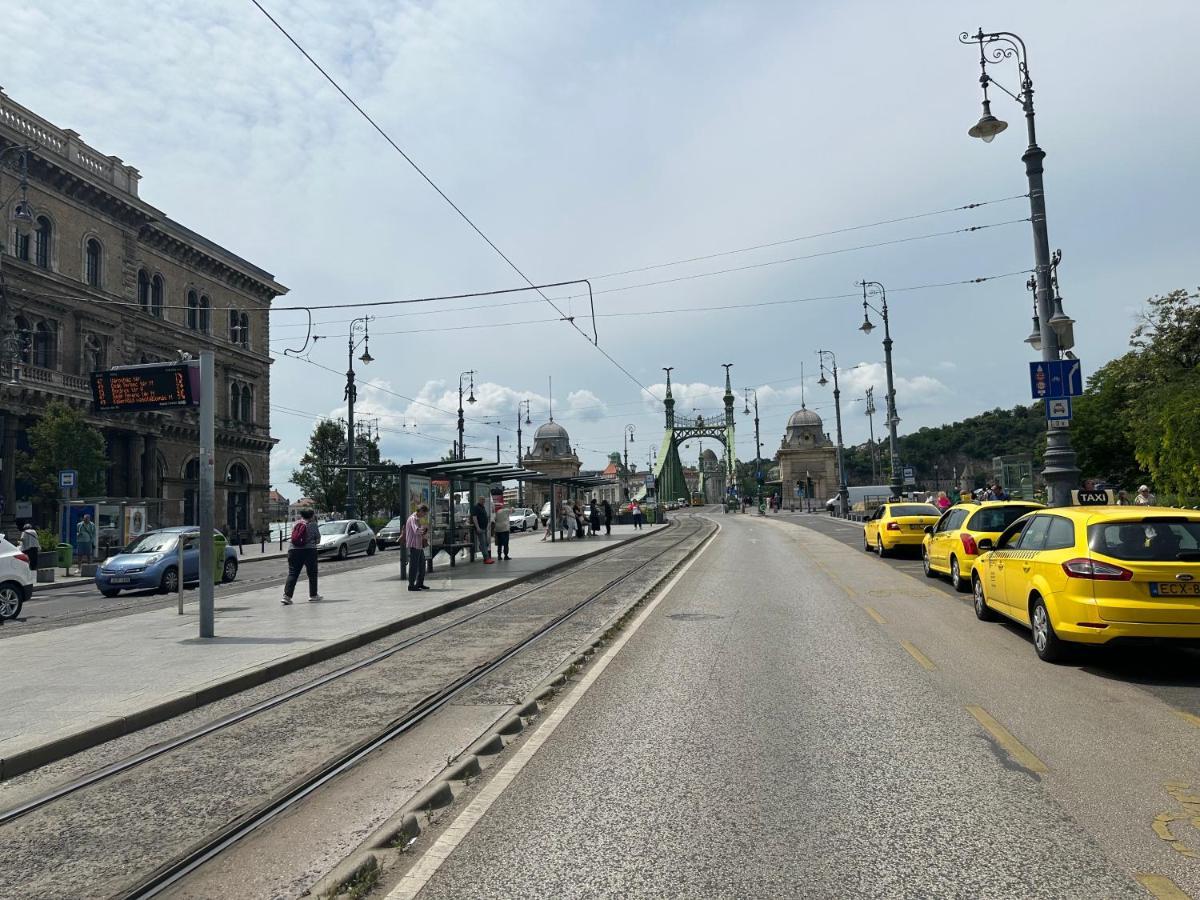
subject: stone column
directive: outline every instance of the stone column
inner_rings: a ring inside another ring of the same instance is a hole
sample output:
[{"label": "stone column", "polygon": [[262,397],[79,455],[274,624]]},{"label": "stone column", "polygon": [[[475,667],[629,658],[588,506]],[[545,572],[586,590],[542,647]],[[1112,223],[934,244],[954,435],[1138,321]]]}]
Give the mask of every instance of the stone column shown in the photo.
[{"label": "stone column", "polygon": [[[155,498],[159,496],[159,490],[157,464],[157,435],[147,434],[144,438],[144,450],[141,473],[145,496],[149,498]],[[161,523],[164,517],[161,509],[152,511],[154,521]]]},{"label": "stone column", "polygon": [[16,435],[19,422],[14,414],[0,416],[3,426],[3,461],[2,482],[0,490],[4,498],[4,510],[0,523],[4,532],[8,532],[15,523],[16,498],[15,491],[16,457]]},{"label": "stone column", "polygon": [[142,487],[142,464],[143,440],[141,435],[134,433],[127,433],[126,438],[128,451],[127,462],[127,497],[136,498],[143,496]]}]

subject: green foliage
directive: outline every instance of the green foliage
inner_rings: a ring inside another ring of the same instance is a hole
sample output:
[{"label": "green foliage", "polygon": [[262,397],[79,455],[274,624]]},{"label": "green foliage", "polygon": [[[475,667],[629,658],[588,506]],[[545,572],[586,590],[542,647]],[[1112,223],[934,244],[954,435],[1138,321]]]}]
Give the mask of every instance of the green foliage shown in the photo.
[{"label": "green foliage", "polygon": [[105,473],[109,464],[101,432],[86,421],[82,414],[61,402],[53,401],[47,406],[43,415],[27,433],[32,452],[19,454],[17,463],[19,476],[33,483],[35,497],[44,509],[51,508],[62,494],[59,485],[59,471],[66,469],[78,470],[80,496],[97,496],[104,493],[106,485]]},{"label": "green foliage", "polygon": [[39,544],[43,552],[47,554],[52,551],[56,551],[59,540],[55,533],[47,529],[40,529],[37,530]]},{"label": "green foliage", "polygon": [[1130,488],[1150,478],[1138,461],[1135,454],[1134,433],[1126,426],[1134,401],[1146,383],[1136,353],[1130,352],[1101,367],[1090,378],[1084,395],[1073,400],[1072,442],[1077,454],[1079,467],[1084,477],[1095,477]]},{"label": "green foliage", "polygon": [[308,449],[300,461],[299,467],[291,473],[290,481],[298,486],[304,494],[312,499],[317,510],[324,512],[336,512],[344,509],[346,497],[346,479],[342,468],[346,458],[346,424],[344,419],[323,419],[317,423],[310,438]]}]

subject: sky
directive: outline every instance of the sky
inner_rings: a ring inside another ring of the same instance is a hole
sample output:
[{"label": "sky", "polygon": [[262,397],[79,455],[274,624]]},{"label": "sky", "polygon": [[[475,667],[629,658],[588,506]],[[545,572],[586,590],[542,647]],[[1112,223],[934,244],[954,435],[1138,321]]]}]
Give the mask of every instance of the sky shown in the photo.
[{"label": "sky", "polygon": [[[468,454],[515,460],[518,403],[529,398],[533,431],[553,409],[587,468],[600,468],[634,425],[630,461],[643,467],[662,434],[663,367],[671,365],[678,416],[719,413],[726,362],[738,395],[738,458],[754,458],[753,416],[742,415],[744,388],[757,389],[764,456],[777,449],[789,415],[804,401],[835,432],[832,385],[819,386],[818,349],[833,350],[839,369],[845,443],[867,439],[864,392],[873,385],[881,434],[885,385],[881,328],[864,335],[860,279],[887,286],[901,433],[1029,401],[1027,365],[1033,299],[1024,286],[1033,263],[1020,106],[993,89],[993,112],[1013,125],[988,145],[965,134],[979,116],[978,51],[957,41],[960,31],[1013,30],[1026,41],[1043,150],[1051,246],[1062,250],[1060,285],[1086,374],[1122,352],[1146,297],[1196,285],[1194,219],[1200,185],[1193,83],[1178,74],[1200,20],[1194,0],[1015,2],[966,10],[962,2],[612,2],[265,0],[261,2],[515,265],[537,284],[590,279],[596,318],[579,284],[532,292],[354,310],[321,309],[303,359],[283,351],[305,343],[304,312],[272,313],[271,482],[294,498],[288,479],[318,418],[342,414],[348,320],[369,313],[371,366],[358,365],[358,417],[376,421],[384,455],[399,461],[441,459],[454,441],[459,372],[476,370],[467,426]],[[47,0],[6,10],[6,94],[142,171],[141,198],[263,268],[291,289],[276,307],[337,306],[524,287],[523,279],[323,78],[248,0]],[[1012,63],[991,70],[999,83],[1016,90]]]}]

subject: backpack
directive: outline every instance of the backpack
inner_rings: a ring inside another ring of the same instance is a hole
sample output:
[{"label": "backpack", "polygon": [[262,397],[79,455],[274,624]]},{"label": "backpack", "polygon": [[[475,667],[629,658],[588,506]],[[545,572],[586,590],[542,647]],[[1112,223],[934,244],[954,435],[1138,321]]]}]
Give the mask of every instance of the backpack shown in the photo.
[{"label": "backpack", "polygon": [[292,530],[290,540],[293,547],[302,548],[307,544],[307,524],[305,520],[301,519],[296,522]]}]

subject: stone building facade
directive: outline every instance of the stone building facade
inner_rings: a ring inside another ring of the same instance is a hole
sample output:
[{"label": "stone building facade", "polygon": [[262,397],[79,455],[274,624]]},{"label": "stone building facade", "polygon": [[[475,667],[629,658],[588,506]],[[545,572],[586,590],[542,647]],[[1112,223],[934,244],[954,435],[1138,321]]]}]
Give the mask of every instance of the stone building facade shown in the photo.
[{"label": "stone building facade", "polygon": [[[265,526],[270,447],[268,311],[273,298],[287,291],[272,275],[168,217],[138,197],[139,170],[84,144],[76,132],[54,126],[0,92],[0,150],[29,146],[27,153],[6,152],[0,172],[0,200],[10,198],[3,211],[2,294],[0,301],[0,441],[4,462],[0,493],[4,499],[4,524],[11,527],[16,502],[27,498],[30,487],[16,478],[14,460],[18,450],[28,450],[27,431],[51,400],[60,400],[81,411],[102,431],[111,464],[107,473],[106,497],[146,501],[152,526],[196,522],[199,438],[194,410],[97,415],[93,412],[88,373],[121,365],[169,361],[210,348],[216,356],[215,523],[233,533],[251,533]],[[26,161],[33,224],[14,221],[11,208],[20,194],[14,158]],[[36,510],[35,518],[48,525],[53,511]]]},{"label": "stone building facade", "polygon": [[[567,431],[552,419],[540,426],[535,433],[534,439],[523,459],[523,465],[528,469],[552,476],[575,476],[580,473],[581,461],[572,449]],[[535,482],[528,482],[525,487],[526,503],[538,513],[549,497],[548,486]]]},{"label": "stone building facade", "polygon": [[800,502],[795,493],[797,482],[804,483],[808,477],[812,479],[816,502],[823,503],[837,493],[839,484],[837,475],[836,446],[823,430],[823,424],[819,415],[803,406],[791,415],[780,448],[774,456],[778,466],[778,476],[785,506],[800,507]]}]

